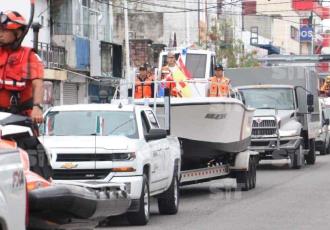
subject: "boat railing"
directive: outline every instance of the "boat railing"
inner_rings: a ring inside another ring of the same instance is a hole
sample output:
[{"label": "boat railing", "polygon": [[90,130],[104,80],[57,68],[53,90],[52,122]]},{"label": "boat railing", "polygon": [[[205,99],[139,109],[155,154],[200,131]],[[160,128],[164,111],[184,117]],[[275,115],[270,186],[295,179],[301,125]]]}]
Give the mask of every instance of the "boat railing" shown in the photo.
[{"label": "boat railing", "polygon": [[[153,94],[152,98],[160,98],[164,96],[164,89],[169,88],[171,93],[174,88],[178,91],[178,95],[171,94],[171,97],[175,97],[179,98],[183,97],[187,98],[192,97],[209,97],[209,90],[211,84],[217,84],[208,80],[204,79],[190,79],[188,80],[175,81],[163,80],[153,80],[147,84],[153,84]],[[116,88],[113,99],[126,98],[126,99],[130,97],[134,98],[136,88],[135,86],[135,82],[122,81]],[[228,97],[237,99],[242,100],[241,94],[235,88],[228,84],[228,94],[221,97]],[[131,89],[131,96],[124,92],[127,92]],[[142,87],[148,86],[145,82]]]}]

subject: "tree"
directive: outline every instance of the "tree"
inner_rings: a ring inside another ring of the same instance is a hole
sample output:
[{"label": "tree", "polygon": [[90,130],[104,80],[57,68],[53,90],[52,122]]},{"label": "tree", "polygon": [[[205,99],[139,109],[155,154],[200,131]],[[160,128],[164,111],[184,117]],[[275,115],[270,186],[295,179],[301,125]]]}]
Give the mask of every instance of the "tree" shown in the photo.
[{"label": "tree", "polygon": [[209,41],[201,45],[206,48],[213,46],[215,50],[216,54],[217,60],[227,60],[227,67],[231,68],[240,67],[251,67],[259,65],[258,61],[256,57],[257,52],[255,50],[250,52],[245,52],[243,42],[239,39],[233,38],[233,29],[231,25],[225,20],[220,21],[216,20],[208,34]]}]

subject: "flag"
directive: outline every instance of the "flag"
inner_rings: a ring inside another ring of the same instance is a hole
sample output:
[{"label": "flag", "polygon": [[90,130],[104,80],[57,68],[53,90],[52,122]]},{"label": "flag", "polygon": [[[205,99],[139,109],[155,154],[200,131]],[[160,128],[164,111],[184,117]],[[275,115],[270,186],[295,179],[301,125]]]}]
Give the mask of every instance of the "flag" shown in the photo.
[{"label": "flag", "polygon": [[186,67],[182,59],[182,55],[180,55],[177,61],[177,63],[180,69],[184,74],[188,80],[192,79],[192,76],[190,72]]},{"label": "flag", "polygon": [[104,136],[104,118],[100,116],[97,116],[96,132],[96,135],[100,136]]}]

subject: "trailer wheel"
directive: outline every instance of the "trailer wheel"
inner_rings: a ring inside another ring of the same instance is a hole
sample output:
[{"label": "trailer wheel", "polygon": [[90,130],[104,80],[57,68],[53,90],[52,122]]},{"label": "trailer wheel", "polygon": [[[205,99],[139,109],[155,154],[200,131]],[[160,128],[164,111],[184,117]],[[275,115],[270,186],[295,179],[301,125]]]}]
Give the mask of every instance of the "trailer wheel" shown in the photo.
[{"label": "trailer wheel", "polygon": [[139,206],[139,210],[136,212],[128,212],[127,215],[128,222],[133,225],[145,225],[148,223],[150,216],[150,197],[149,184],[148,179],[146,175],[144,175],[143,178],[143,184],[140,199]]},{"label": "trailer wheel", "polygon": [[309,142],[309,146],[310,148],[308,153],[305,157],[306,163],[309,165],[311,165],[315,164],[316,157],[315,150],[315,139],[311,139]]},{"label": "trailer wheel", "polygon": [[253,188],[254,188],[256,179],[256,167],[254,161],[252,157],[250,157],[249,162],[249,166],[248,171],[237,171],[236,173],[237,190],[247,191]]},{"label": "trailer wheel", "polygon": [[172,215],[177,213],[178,212],[179,202],[179,181],[178,177],[175,172],[175,175],[174,173],[173,178],[170,186],[168,190],[162,194],[161,195],[158,199],[158,206],[160,214],[165,214]]}]

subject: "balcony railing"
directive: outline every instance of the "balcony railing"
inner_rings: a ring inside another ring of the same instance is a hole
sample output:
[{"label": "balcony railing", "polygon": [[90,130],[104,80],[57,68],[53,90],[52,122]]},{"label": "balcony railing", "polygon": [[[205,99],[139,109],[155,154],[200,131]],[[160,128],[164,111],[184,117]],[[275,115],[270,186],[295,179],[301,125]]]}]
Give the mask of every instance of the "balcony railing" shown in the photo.
[{"label": "balcony railing", "polygon": [[64,47],[56,46],[51,45],[47,43],[43,43],[39,42],[38,45],[38,53],[42,60],[45,66],[45,68],[65,68],[66,64],[66,51]]}]

